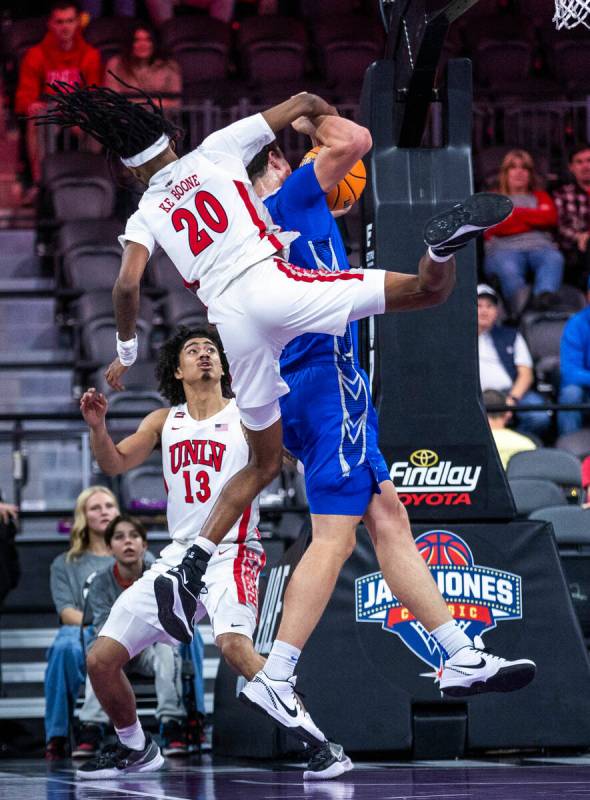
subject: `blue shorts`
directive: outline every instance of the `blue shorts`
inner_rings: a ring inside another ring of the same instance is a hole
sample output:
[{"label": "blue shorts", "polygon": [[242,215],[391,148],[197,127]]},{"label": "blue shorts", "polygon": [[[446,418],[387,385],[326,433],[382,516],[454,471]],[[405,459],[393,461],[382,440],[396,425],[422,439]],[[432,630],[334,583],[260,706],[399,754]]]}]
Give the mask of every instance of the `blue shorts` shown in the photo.
[{"label": "blue shorts", "polygon": [[[379,484],[390,479],[389,471],[378,446],[377,417],[371,401],[367,375],[357,368],[363,386],[356,386],[354,393],[345,393],[335,365],[327,363],[307,367],[282,374],[290,389],[290,393],[280,398],[283,421],[284,446],[304,464],[306,489],[311,513],[319,514],[362,516],[375,493],[380,493]],[[345,405],[353,425],[348,428],[343,423]]]}]

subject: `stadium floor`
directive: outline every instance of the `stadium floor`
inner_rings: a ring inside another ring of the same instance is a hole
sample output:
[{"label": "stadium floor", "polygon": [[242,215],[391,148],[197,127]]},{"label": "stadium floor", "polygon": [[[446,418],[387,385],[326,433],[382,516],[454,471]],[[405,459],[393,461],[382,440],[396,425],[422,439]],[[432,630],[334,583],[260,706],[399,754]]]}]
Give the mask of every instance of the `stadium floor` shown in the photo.
[{"label": "stadium floor", "polygon": [[0,800],[136,800],[140,798],[157,798],[165,800],[297,800],[302,797],[324,800],[409,800],[445,798],[467,800],[586,800],[590,797],[590,755],[574,757],[554,758],[531,757],[524,759],[392,762],[357,762],[355,770],[335,781],[303,784],[301,766],[291,763],[262,764],[251,762],[213,762],[209,756],[175,762],[168,758],[165,770],[141,777],[107,781],[75,782],[70,764],[50,767],[40,760],[0,761]]}]

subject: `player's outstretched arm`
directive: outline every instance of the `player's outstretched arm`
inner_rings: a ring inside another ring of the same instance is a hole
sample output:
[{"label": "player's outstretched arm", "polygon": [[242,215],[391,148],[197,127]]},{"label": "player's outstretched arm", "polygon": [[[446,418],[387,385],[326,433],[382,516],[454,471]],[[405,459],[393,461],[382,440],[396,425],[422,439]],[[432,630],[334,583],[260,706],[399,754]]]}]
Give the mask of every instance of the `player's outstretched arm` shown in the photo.
[{"label": "player's outstretched arm", "polygon": [[115,445],[106,427],[106,415],[108,407],[108,399],[101,393],[97,392],[95,388],[90,388],[81,397],[80,406],[83,417],[90,429],[90,442],[93,453],[101,470],[106,474],[111,476],[123,473],[143,463],[149,456],[160,440],[162,429],[168,412],[166,408],[149,413],[140,424],[136,432]]},{"label": "player's outstretched arm", "polygon": [[297,118],[302,116],[307,117],[330,116],[337,115],[337,110],[319,96],[306,92],[302,92],[277,105],[265,110],[262,115],[273,132],[277,132],[288,126]]}]

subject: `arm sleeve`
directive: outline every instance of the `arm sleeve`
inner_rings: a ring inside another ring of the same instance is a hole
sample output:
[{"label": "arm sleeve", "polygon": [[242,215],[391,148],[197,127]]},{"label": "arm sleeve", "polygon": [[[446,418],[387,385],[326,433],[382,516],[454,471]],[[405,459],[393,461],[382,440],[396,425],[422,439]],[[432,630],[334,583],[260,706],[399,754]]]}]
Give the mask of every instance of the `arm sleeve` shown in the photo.
[{"label": "arm sleeve", "polygon": [[537,228],[544,229],[556,227],[558,218],[556,206],[550,196],[545,192],[536,192],[537,202],[537,208],[519,208],[515,209],[523,223],[527,224],[532,228]]},{"label": "arm sleeve", "polygon": [[91,613],[93,626],[94,626],[97,634],[103,626],[109,615],[115,599],[109,590],[110,574],[111,566],[109,569],[98,574],[92,582],[89,589],[87,601]]},{"label": "arm sleeve", "polygon": [[52,597],[57,613],[60,614],[66,608],[78,608],[78,604],[74,595],[67,573],[67,565],[63,557],[58,557],[52,563],[50,569],[50,589]]},{"label": "arm sleeve", "polygon": [[584,387],[590,387],[590,370],[585,368],[585,351],[589,344],[587,336],[583,335],[578,322],[574,316],[566,325],[562,336],[560,352],[560,367],[562,378],[562,385],[576,385]]},{"label": "arm sleeve", "polygon": [[26,114],[30,105],[40,98],[41,90],[41,79],[38,66],[38,59],[36,53],[35,48],[31,48],[25,55],[21,64],[17,89],[15,99],[15,110],[17,114]]},{"label": "arm sleeve", "polygon": [[155,247],[156,242],[139,209],[128,219],[124,234],[118,237],[119,244],[123,247],[127,241],[135,242],[145,246],[151,256]]},{"label": "arm sleeve", "polygon": [[516,366],[532,367],[533,363],[531,355],[527,345],[523,337],[520,333],[517,333],[514,345],[514,362]]},{"label": "arm sleeve", "polygon": [[236,122],[211,134],[200,144],[199,151],[215,163],[221,161],[229,155],[236,157],[246,166],[263,147],[276,139],[275,135],[263,116],[259,113]]}]

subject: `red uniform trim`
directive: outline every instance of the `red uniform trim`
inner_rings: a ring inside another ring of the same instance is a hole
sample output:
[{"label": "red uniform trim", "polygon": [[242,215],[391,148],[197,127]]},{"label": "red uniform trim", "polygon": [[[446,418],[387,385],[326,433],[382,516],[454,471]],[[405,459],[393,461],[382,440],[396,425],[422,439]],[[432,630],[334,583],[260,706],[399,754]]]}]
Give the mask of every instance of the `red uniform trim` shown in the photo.
[{"label": "red uniform trim", "polygon": [[243,576],[242,571],[243,571],[244,559],[246,552],[246,547],[244,544],[240,544],[238,548],[238,554],[234,561],[233,569],[234,579],[236,585],[238,602],[245,605],[247,602]]},{"label": "red uniform trim", "polygon": [[365,278],[363,274],[350,271],[333,271],[321,269],[316,270],[301,268],[277,258],[273,259],[280,272],[290,279],[301,282],[333,282],[341,280],[350,280],[357,279],[362,281]]},{"label": "red uniform trim", "polygon": [[267,231],[265,222],[260,218],[244,183],[239,181],[234,181],[239,194],[247,209],[253,223],[258,228],[260,239],[267,238],[274,247],[278,250],[282,249],[283,245],[277,237]]}]

